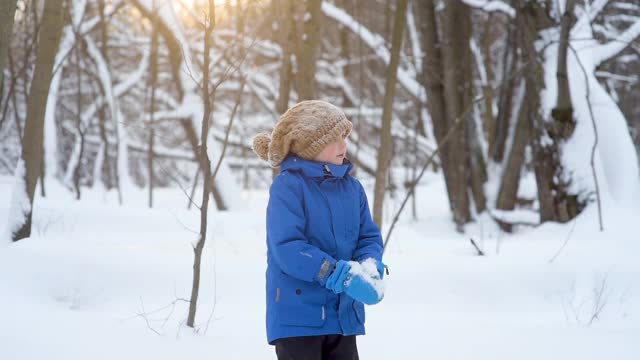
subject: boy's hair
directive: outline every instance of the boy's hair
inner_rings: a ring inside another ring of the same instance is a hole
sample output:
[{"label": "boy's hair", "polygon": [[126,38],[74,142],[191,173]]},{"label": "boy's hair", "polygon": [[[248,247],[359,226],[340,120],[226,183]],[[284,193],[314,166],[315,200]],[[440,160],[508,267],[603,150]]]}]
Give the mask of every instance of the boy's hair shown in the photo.
[{"label": "boy's hair", "polygon": [[307,100],[294,105],[281,116],[271,133],[266,132],[260,133],[253,138],[253,150],[261,159],[269,162],[272,167],[278,167],[290,152],[303,158],[311,160],[327,146],[342,137],[348,136],[353,126],[341,109],[325,101],[313,100]]}]

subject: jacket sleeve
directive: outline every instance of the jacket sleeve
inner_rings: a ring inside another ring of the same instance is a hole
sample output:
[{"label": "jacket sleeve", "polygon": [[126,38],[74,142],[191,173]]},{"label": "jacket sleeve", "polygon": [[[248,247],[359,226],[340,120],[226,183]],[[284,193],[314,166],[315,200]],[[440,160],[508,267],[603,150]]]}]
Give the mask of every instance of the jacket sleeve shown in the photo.
[{"label": "jacket sleeve", "polygon": [[360,209],[360,227],[357,246],[353,256],[353,260],[360,262],[369,258],[373,258],[381,262],[383,249],[382,236],[378,227],[372,220],[367,197],[363,187],[360,182],[356,180],[359,191]]},{"label": "jacket sleeve", "polygon": [[309,243],[304,234],[305,224],[305,211],[303,205],[303,194],[300,182],[291,173],[282,173],[275,178],[270,190],[270,196],[267,208],[267,242],[268,250],[284,273],[298,279],[311,282],[316,280],[323,286],[337,261],[317,247]]}]

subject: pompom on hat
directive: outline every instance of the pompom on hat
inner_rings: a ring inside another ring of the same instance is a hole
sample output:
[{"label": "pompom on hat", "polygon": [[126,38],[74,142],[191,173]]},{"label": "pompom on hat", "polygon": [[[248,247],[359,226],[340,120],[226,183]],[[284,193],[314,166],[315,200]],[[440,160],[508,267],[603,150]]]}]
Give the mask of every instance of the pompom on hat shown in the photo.
[{"label": "pompom on hat", "polygon": [[253,150],[261,159],[269,162],[272,167],[278,167],[290,152],[295,154],[305,159],[311,160],[327,146],[342,137],[348,136],[352,129],[353,125],[346,117],[343,111],[337,107],[327,102],[318,100],[306,100],[298,103],[285,112],[279,119],[271,133],[266,132],[260,133],[253,138]]}]

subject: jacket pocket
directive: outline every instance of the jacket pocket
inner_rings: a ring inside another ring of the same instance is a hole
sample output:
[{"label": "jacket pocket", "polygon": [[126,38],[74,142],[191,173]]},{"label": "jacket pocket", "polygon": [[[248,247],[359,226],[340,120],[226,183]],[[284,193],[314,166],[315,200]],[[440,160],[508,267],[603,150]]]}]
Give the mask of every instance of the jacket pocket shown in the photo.
[{"label": "jacket pocket", "polygon": [[326,320],[326,305],[327,297],[326,290],[317,283],[311,283],[299,280],[293,279],[289,277],[282,286],[277,294],[278,298],[275,305],[279,321],[282,325],[295,326],[322,327]]},{"label": "jacket pocket", "polygon": [[355,301],[353,303],[353,309],[356,315],[357,322],[364,326],[365,320],[365,310],[363,302]]}]

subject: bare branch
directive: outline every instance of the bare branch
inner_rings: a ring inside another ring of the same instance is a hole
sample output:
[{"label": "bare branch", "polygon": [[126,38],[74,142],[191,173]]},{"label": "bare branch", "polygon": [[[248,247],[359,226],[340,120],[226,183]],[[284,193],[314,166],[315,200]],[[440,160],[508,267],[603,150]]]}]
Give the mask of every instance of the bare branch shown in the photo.
[{"label": "bare branch", "polygon": [[598,210],[600,231],[603,232],[602,210],[598,179],[595,166],[595,153],[598,143],[598,134],[594,115],[590,97],[590,87],[589,78],[585,68],[575,48],[569,44],[569,47],[572,51],[582,71],[583,72],[586,90],[586,99],[593,128],[594,134],[594,143],[591,150],[591,156],[590,163],[594,180],[596,193]]},{"label": "bare branch", "polygon": [[549,263],[552,263],[560,254],[566,246],[575,228],[577,222],[577,218],[576,216],[573,220],[572,226],[569,232],[566,237],[564,242],[553,257],[549,260]]}]

